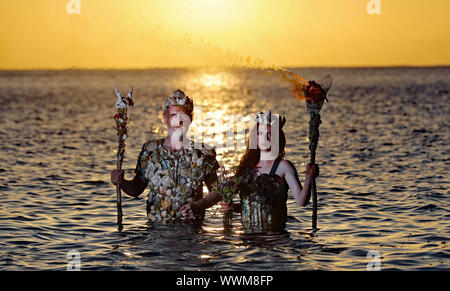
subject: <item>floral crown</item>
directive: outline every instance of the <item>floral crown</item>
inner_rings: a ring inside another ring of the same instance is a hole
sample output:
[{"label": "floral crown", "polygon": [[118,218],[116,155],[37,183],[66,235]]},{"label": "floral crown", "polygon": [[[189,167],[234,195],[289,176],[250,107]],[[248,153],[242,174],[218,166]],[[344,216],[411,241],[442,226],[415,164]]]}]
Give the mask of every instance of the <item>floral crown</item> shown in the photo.
[{"label": "floral crown", "polygon": [[184,92],[178,89],[179,90],[174,91],[173,96],[170,96],[165,100],[164,105],[164,111],[165,113],[169,106],[181,106],[185,108],[187,112],[192,113],[193,111],[193,101],[187,96],[185,96]]},{"label": "floral crown", "polygon": [[268,110],[265,114],[262,112],[258,112],[256,115],[256,122],[259,123],[269,125],[274,125],[276,121],[276,118],[278,118],[280,128],[282,128],[286,122],[286,120],[285,116],[272,114],[270,110]]}]

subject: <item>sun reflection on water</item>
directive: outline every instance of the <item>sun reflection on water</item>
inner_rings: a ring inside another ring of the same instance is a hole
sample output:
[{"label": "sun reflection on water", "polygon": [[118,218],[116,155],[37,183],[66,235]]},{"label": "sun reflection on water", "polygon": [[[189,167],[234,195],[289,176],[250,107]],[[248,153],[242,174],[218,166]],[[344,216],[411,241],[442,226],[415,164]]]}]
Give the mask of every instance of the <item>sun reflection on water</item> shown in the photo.
[{"label": "sun reflection on water", "polygon": [[[245,130],[242,129],[242,123],[249,122],[249,117],[241,115],[249,105],[243,101],[242,94],[248,95],[248,91],[242,79],[233,70],[217,70],[209,68],[207,69],[191,70],[183,77],[183,84],[187,91],[187,94],[192,96],[195,105],[193,122],[190,128],[190,137],[194,140],[200,140],[209,145],[214,146],[219,157],[223,157],[226,164],[226,160],[236,160],[238,154],[242,151],[245,144]],[[189,94],[195,91],[195,95]],[[225,157],[230,155],[234,157]]]},{"label": "sun reflection on water", "polygon": [[219,74],[214,75],[208,74],[204,74],[200,79],[201,82],[206,86],[210,87],[217,86],[222,86],[225,84],[225,80],[221,78],[221,75]]}]

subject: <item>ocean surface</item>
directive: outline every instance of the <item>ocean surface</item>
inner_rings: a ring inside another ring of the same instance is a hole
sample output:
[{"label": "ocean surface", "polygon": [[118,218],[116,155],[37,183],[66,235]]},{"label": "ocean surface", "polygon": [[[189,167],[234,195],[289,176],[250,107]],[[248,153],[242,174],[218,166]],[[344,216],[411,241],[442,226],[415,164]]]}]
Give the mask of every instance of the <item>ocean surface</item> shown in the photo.
[{"label": "ocean surface", "polygon": [[322,121],[316,160],[321,168],[318,184],[318,232],[311,229],[311,205],[299,208],[290,194],[288,202],[288,236],[252,239],[242,235],[239,213],[234,215],[232,230],[225,230],[218,205],[208,210],[203,224],[199,229],[185,224],[153,225],[147,222],[145,205],[148,188],[137,200],[123,194],[124,230],[118,231],[116,224],[116,189],[110,182],[110,172],[116,165],[117,140],[113,117],[115,110],[114,81],[124,95],[134,85],[135,100],[124,162],[127,179],[131,179],[142,144],[151,137],[164,136],[166,132],[162,117],[162,104],[165,97],[178,88],[184,90],[202,111],[197,113],[190,130],[202,133],[206,142],[217,146],[218,161],[228,167],[236,164],[242,153],[243,134],[235,130],[236,146],[223,146],[221,133],[228,127],[224,121],[270,109],[287,117],[285,128],[287,140],[286,158],[295,164],[303,183],[305,166],[309,159],[308,140],[308,117],[305,104],[291,96],[289,85],[276,75],[257,70],[197,69],[27,71],[0,71],[0,270],[65,270],[73,261],[70,251],[79,252],[81,270],[365,270],[379,264],[381,270],[450,270],[450,185],[449,181],[450,155],[450,98],[450,67],[430,68],[292,69],[307,79],[317,79],[326,74],[332,75],[334,82],[321,113]]}]

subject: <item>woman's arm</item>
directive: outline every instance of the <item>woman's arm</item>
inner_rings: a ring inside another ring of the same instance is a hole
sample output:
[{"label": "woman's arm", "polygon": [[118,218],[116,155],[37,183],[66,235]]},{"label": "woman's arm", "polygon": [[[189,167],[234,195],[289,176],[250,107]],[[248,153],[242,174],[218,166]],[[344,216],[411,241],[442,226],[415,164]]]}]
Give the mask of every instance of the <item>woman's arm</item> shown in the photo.
[{"label": "woman's arm", "polygon": [[297,172],[293,164],[287,161],[284,164],[285,174],[284,172],[285,179],[296,201],[299,206],[306,206],[310,199],[311,195],[311,182],[312,176],[317,176],[318,172],[318,168],[316,165],[313,167],[309,164],[307,165],[305,179],[305,183],[303,188],[300,182]]}]

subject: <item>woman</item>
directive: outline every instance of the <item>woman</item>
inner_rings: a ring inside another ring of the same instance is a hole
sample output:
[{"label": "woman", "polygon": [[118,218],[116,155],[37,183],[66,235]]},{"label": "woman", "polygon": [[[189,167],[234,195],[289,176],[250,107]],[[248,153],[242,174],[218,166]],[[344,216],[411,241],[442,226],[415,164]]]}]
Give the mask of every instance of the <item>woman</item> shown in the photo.
[{"label": "woman", "polygon": [[150,185],[147,204],[147,215],[150,221],[157,222],[175,221],[180,219],[189,220],[198,220],[202,218],[205,210],[221,200],[220,196],[212,191],[203,199],[203,182],[210,190],[217,179],[216,171],[219,166],[214,149],[202,143],[199,145],[185,138],[193,117],[193,101],[180,90],[176,90],[172,96],[167,98],[164,104],[164,119],[168,132],[167,137],[156,140],[150,140],[145,142],[139,155],[135,172],[135,177],[131,180],[124,180],[124,171],[111,171],[111,182],[116,185],[120,184],[121,189],[127,194],[133,197],[137,197]]},{"label": "woman", "polygon": [[[310,199],[311,185],[311,178],[318,175],[319,169],[317,165],[307,165],[304,188],[300,182],[295,167],[290,161],[283,159],[285,153],[284,149],[286,144],[285,136],[282,129],[286,121],[285,117],[272,115],[269,110],[266,114],[258,113],[256,117],[256,125],[250,133],[246,151],[241,159],[236,175],[242,178],[239,187],[240,203],[232,205],[234,210],[241,213],[241,220],[244,232],[248,234],[265,233],[277,233],[284,232],[287,216],[287,193],[289,188],[298,206],[305,206]],[[223,213],[230,210],[230,205],[221,202]],[[252,146],[252,138],[256,140],[256,147]]]}]

